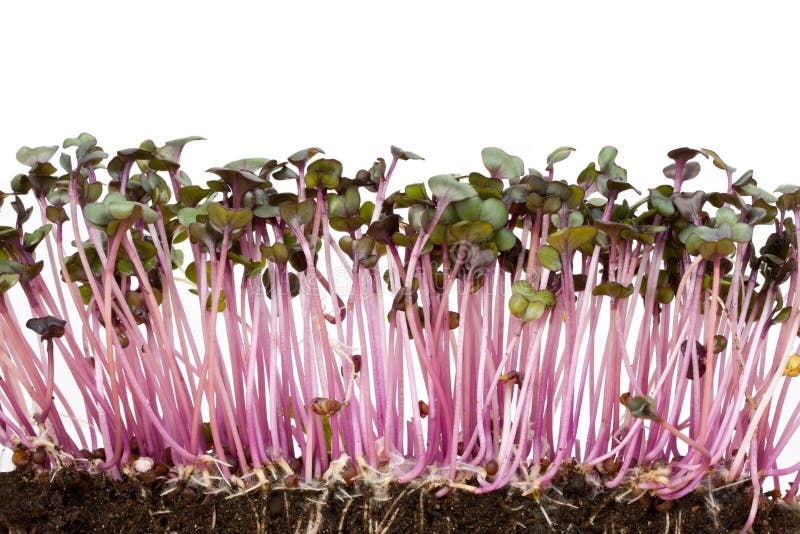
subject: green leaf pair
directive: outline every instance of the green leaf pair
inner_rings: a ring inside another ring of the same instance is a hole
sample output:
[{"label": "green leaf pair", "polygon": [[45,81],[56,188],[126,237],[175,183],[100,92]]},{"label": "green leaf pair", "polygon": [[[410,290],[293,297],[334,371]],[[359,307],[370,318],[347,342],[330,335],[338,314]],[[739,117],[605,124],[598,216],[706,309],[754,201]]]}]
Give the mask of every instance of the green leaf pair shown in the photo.
[{"label": "green leaf pair", "polygon": [[527,209],[533,213],[540,213],[553,214],[559,212],[564,205],[572,209],[577,208],[584,199],[585,192],[582,187],[575,185],[571,186],[562,181],[547,181],[540,176],[527,176],[521,182],[526,186],[528,193],[525,199]]},{"label": "green leaf pair", "polygon": [[29,319],[26,323],[26,327],[32,330],[36,333],[41,336],[43,340],[50,340],[54,338],[59,338],[63,336],[65,332],[66,321],[52,316],[46,316]]},{"label": "green leaf pair", "polygon": [[732,254],[736,251],[736,243],[748,243],[752,238],[752,227],[746,223],[740,221],[736,213],[730,207],[721,207],[717,212],[716,216],[713,220],[713,227],[705,226],[696,226],[690,225],[679,233],[679,240],[685,244],[688,252],[692,255],[700,254],[706,259],[723,258]]},{"label": "green leaf pair", "polygon": [[207,170],[206,172],[214,174],[220,177],[228,186],[233,191],[238,191],[241,196],[248,191],[258,187],[271,187],[270,182],[248,170],[238,169],[234,169],[226,167],[214,167]]},{"label": "green leaf pair", "polygon": [[300,203],[289,201],[281,203],[279,207],[279,213],[281,218],[288,224],[293,227],[298,228],[303,225],[308,225],[312,223],[314,219],[316,208],[316,202],[312,199],[308,199]]},{"label": "green leaf pair", "polygon": [[553,293],[548,290],[535,290],[528,281],[518,281],[512,285],[512,295],[509,301],[509,309],[513,315],[523,322],[529,322],[537,320],[543,315],[547,308],[553,307],[556,301]]},{"label": "green leaf pair", "polygon": [[564,228],[553,233],[548,236],[548,244],[552,247],[560,254],[565,254],[568,256],[578,249],[591,243],[597,234],[597,230],[594,226],[587,226]]},{"label": "green leaf pair", "polygon": [[366,268],[371,268],[375,266],[379,257],[374,253],[375,249],[375,242],[372,238],[367,236],[357,239],[353,239],[348,236],[344,236],[339,241],[340,246],[345,253],[357,264]]},{"label": "green leaf pair", "polygon": [[488,147],[483,149],[481,153],[484,166],[489,171],[492,178],[507,179],[521,177],[524,173],[524,164],[522,159],[516,156],[511,156],[502,149],[494,147]]},{"label": "green leaf pair", "polygon": [[628,399],[627,406],[633,416],[638,418],[647,420],[658,421],[662,418],[655,412],[655,400],[650,396],[639,396]]},{"label": "green leaf pair", "polygon": [[40,164],[48,163],[58,150],[59,146],[56,145],[52,146],[43,146],[32,148],[25,146],[21,147],[16,154],[16,158],[18,162],[26,166],[33,168]]},{"label": "green leaf pair", "polygon": [[207,208],[208,218],[208,222],[215,231],[222,233],[225,231],[235,231],[244,229],[252,220],[253,214],[251,210],[247,209],[233,209],[223,207],[221,203],[216,202],[209,204]]},{"label": "green leaf pair", "polygon": [[392,155],[393,156],[400,160],[423,160],[424,158],[410,151],[404,150],[399,147],[392,145],[390,150]]},{"label": "green leaf pair", "polygon": [[289,248],[284,243],[276,243],[270,246],[261,245],[260,250],[263,257],[272,262],[282,265],[284,265],[288,262],[290,254]]},{"label": "green leaf pair", "polygon": [[93,226],[106,231],[110,235],[114,235],[119,222],[127,220],[135,221],[140,219],[146,224],[153,224],[158,218],[157,213],[151,208],[141,203],[128,200],[121,194],[117,192],[111,192],[99,203],[90,203],[85,206],[83,212],[85,219]]},{"label": "green leaf pair", "polygon": [[429,187],[434,196],[444,205],[448,204],[452,202],[457,202],[472,197],[478,196],[477,191],[470,185],[459,181],[452,175],[442,174],[430,178],[428,182]]},{"label": "green leaf pair", "polygon": [[598,285],[593,289],[592,294],[595,296],[608,296],[614,299],[626,298],[633,294],[633,285],[629,283],[626,287],[617,282],[608,281]]},{"label": "green leaf pair", "polygon": [[503,227],[506,223],[508,219],[508,211],[502,201],[492,197],[482,200],[478,196],[474,196],[454,203],[454,208],[457,216],[460,221],[482,221],[487,223],[491,226],[492,230],[497,230]]},{"label": "green leaf pair", "polygon": [[333,159],[319,159],[309,165],[305,177],[305,183],[307,187],[314,188],[321,186],[327,189],[335,189],[339,184],[343,168],[340,161]]}]

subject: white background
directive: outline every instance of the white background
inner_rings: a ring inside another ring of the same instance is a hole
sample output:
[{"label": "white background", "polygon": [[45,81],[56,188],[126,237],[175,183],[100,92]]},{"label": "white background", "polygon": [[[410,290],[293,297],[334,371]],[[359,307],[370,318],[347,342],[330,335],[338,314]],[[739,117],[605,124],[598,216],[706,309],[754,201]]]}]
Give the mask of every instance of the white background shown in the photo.
[{"label": "white background", "polygon": [[53,144],[88,130],[109,150],[132,146],[149,137],[158,141],[198,134],[209,140],[187,150],[186,168],[198,180],[203,169],[245,156],[285,157],[300,148],[317,145],[344,162],[346,171],[368,166],[393,143],[426,156],[426,162],[406,166],[408,178],[422,179],[436,173],[479,169],[481,147],[493,145],[523,157],[528,166],[542,168],[545,156],[558,145],[571,145],[579,150],[561,168],[580,169],[607,143],[617,146],[632,181],[659,180],[667,151],[678,146],[711,147],[739,171],[754,168],[762,186],[792,181],[800,111],[796,78],[800,40],[789,2],[547,2],[535,7],[513,2],[277,2],[257,8],[245,2],[130,2],[9,2],[0,7],[0,89],[0,162],[8,179],[20,170],[13,157],[18,146]]},{"label": "white background", "polygon": [[[547,2],[534,6],[511,2],[279,2],[269,3],[135,2],[7,2],[0,7],[0,189],[7,191],[10,178],[24,169],[13,158],[19,146],[50,145],[88,130],[109,153],[152,137],[157,142],[198,134],[209,139],[186,148],[184,167],[195,180],[209,179],[201,171],[241,157],[264,156],[280,159],[303,147],[319,146],[344,163],[346,175],[367,167],[393,143],[426,157],[426,162],[406,162],[396,175],[400,181],[421,181],[435,173],[480,170],[480,148],[497,145],[524,159],[527,166],[543,169],[546,155],[557,146],[570,145],[579,150],[559,166],[561,177],[571,179],[608,143],[620,148],[618,162],[629,170],[629,180],[644,189],[660,181],[668,150],[680,146],[712,148],[740,172],[753,167],[760,186],[769,190],[784,182],[798,182],[795,167],[800,119],[796,78],[800,40],[790,3],[750,2]],[[695,186],[714,189],[725,176],[706,164]]]}]

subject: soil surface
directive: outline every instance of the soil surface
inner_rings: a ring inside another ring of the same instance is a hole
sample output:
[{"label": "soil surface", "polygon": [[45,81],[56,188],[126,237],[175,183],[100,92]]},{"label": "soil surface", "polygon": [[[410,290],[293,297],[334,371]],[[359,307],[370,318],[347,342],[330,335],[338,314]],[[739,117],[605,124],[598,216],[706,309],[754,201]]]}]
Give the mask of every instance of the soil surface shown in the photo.
[{"label": "soil surface", "polygon": [[[392,485],[379,496],[364,484],[343,485],[318,490],[265,486],[244,495],[206,494],[201,488],[161,477],[129,477],[119,481],[70,469],[35,476],[30,472],[0,473],[0,533],[114,532],[119,533],[282,533],[287,532],[354,533],[457,533],[462,534],[523,532],[606,533],[712,533],[737,531],[745,523],[751,501],[748,484],[709,491],[699,489],[677,502],[666,503],[648,494],[635,495],[596,489],[586,483],[584,476],[570,470],[562,473],[556,483],[536,500],[507,490],[478,496],[457,489],[438,499],[430,487],[419,485]],[[800,533],[800,510],[763,495],[754,532]]]}]

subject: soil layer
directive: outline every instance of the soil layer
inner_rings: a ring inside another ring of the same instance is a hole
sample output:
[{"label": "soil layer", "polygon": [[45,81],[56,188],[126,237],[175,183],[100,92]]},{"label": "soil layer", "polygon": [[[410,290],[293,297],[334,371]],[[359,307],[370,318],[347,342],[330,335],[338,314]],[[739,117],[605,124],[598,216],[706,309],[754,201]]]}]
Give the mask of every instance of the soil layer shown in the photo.
[{"label": "soil layer", "polygon": [[[114,532],[119,533],[287,533],[291,532],[350,533],[510,533],[514,532],[615,533],[710,533],[737,531],[745,522],[752,501],[747,483],[712,491],[700,488],[677,502],[666,503],[646,494],[638,496],[596,489],[586,483],[584,476],[571,471],[561,474],[555,485],[537,500],[506,490],[478,496],[457,489],[438,499],[430,487],[393,485],[378,496],[365,485],[341,485],[319,490],[265,486],[245,495],[207,494],[199,488],[161,478],[153,480],[131,477],[116,482],[106,477],[73,470],[61,470],[54,473],[0,473],[0,533]],[[765,495],[761,500],[754,531],[768,533],[792,533],[800,531],[800,511]]]}]

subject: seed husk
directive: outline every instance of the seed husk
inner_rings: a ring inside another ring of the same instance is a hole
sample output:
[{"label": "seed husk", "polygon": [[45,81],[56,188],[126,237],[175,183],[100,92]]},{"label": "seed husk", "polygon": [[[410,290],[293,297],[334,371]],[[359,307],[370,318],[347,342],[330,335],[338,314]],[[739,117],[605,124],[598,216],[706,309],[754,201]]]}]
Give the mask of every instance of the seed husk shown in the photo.
[{"label": "seed husk", "polygon": [[420,415],[421,418],[426,418],[429,414],[429,407],[427,403],[422,400],[419,400],[418,403]]},{"label": "seed husk", "polygon": [[492,459],[486,463],[485,468],[487,475],[494,476],[498,473],[499,469],[499,465],[496,460]]},{"label": "seed husk", "polygon": [[619,461],[609,458],[602,462],[602,468],[605,474],[612,475],[612,476],[618,473],[620,469],[621,465]]},{"label": "seed husk", "polygon": [[352,486],[354,483],[354,479],[359,475],[355,467],[349,460],[346,466],[342,473],[342,477],[347,485]]},{"label": "seed husk", "polygon": [[514,383],[518,386],[522,386],[522,376],[518,371],[514,370],[500,376],[499,381],[505,384]]},{"label": "seed husk", "polygon": [[673,500],[667,500],[657,503],[654,507],[656,510],[663,513],[667,513],[673,508],[674,502]]},{"label": "seed husk", "polygon": [[26,449],[17,449],[12,456],[12,462],[15,467],[19,470],[23,470],[29,467],[31,462],[31,457],[30,452]]},{"label": "seed husk", "polygon": [[322,397],[319,397],[312,399],[311,404],[312,411],[318,415],[323,416],[329,416],[338,412],[342,407],[342,403],[334,399]]},{"label": "seed husk", "polygon": [[36,464],[43,467],[47,460],[47,454],[44,447],[39,447],[31,454],[31,460]]},{"label": "seed husk", "polygon": [[289,461],[288,464],[291,469],[294,473],[298,473],[302,470],[303,462],[302,457],[298,457]]}]

